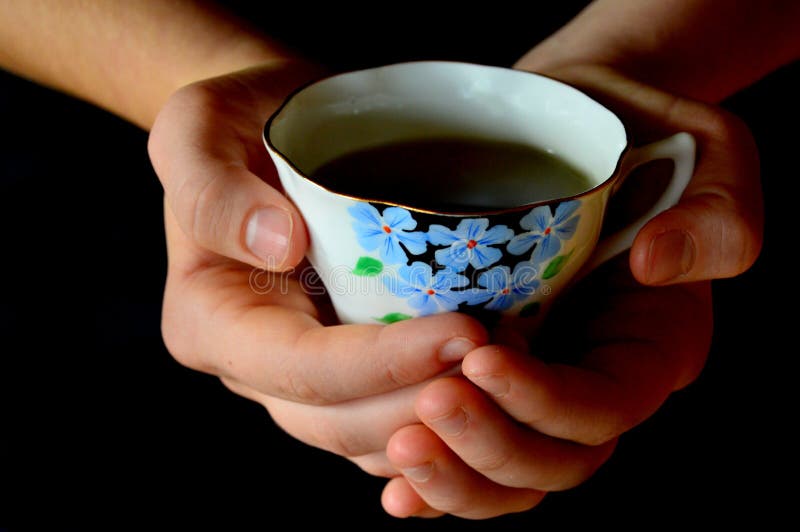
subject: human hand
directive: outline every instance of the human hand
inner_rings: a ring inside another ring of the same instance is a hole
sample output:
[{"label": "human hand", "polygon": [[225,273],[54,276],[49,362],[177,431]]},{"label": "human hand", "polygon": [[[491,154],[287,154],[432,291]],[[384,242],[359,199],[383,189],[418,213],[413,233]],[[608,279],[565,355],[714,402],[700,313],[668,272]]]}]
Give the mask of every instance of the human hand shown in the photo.
[{"label": "human hand", "polygon": [[[165,190],[165,219],[169,264],[164,300],[162,329],[166,345],[176,359],[189,367],[220,376],[229,388],[264,404],[278,424],[300,440],[350,458],[372,474],[396,474],[385,459],[385,441],[400,427],[417,421],[413,409],[414,393],[426,380],[457,365],[463,355],[486,342],[486,332],[475,320],[456,314],[428,317],[388,325],[338,325],[326,299],[308,293],[298,279],[304,270],[298,267],[308,244],[302,217],[280,191],[275,170],[260,139],[264,122],[289,92],[318,72],[293,63],[269,64],[196,83],[175,93],[159,114],[148,142],[151,159]],[[258,273],[261,290],[253,290],[250,283],[252,272]],[[272,281],[272,290],[262,289]]]},{"label": "human hand", "polygon": [[[696,136],[699,157],[693,179],[678,205],[650,221],[637,236],[627,262],[623,256],[595,272],[558,301],[528,352],[494,344],[470,352],[462,362],[463,377],[436,380],[421,391],[414,406],[421,423],[406,426],[393,435],[386,450],[389,460],[403,475],[390,480],[383,493],[383,506],[392,516],[434,516],[448,513],[467,518],[484,518],[531,508],[548,492],[570,488],[587,479],[611,455],[618,437],[653,414],[672,392],[690,384],[703,368],[711,339],[712,324],[710,283],[704,280],[734,275],[746,270],[757,257],[761,243],[762,209],[756,148],[744,124],[716,107],[681,99],[625,78],[604,67],[573,67],[548,74],[578,86],[621,115],[639,144],[686,130]],[[631,176],[631,185],[648,181],[649,175]]]}]

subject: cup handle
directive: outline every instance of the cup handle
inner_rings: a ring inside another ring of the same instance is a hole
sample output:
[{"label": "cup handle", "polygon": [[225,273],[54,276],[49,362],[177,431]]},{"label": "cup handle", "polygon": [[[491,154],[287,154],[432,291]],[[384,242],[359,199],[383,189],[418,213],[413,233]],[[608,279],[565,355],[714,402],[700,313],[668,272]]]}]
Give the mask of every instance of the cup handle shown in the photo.
[{"label": "cup handle", "polygon": [[581,271],[581,277],[615,256],[631,247],[636,236],[646,223],[660,213],[677,204],[693,175],[694,170],[696,146],[694,138],[689,133],[681,132],[662,140],[638,148],[634,148],[628,153],[623,162],[624,173],[623,180],[627,177],[633,169],[648,162],[663,159],[671,159],[674,164],[673,174],[665,190],[650,210],[632,223],[601,241],[590,258]]}]

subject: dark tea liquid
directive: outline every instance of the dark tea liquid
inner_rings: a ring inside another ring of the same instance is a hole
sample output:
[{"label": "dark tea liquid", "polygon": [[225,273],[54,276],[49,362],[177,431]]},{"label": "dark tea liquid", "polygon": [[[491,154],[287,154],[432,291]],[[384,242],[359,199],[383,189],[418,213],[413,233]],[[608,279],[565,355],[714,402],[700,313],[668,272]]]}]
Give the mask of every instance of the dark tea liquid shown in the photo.
[{"label": "dark tea liquid", "polygon": [[408,141],[374,147],[345,154],[326,163],[310,174],[314,180],[329,190],[361,198],[384,201],[433,211],[456,212],[474,212],[520,206],[534,202],[575,195],[592,188],[592,182],[588,177],[565,162],[542,150],[521,144],[473,139],[446,138]]}]

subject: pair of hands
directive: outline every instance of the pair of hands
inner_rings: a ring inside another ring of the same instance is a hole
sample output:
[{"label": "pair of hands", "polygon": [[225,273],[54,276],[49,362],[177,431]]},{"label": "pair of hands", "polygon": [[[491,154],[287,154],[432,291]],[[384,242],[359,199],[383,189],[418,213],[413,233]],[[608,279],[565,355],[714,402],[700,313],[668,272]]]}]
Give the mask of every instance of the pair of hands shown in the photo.
[{"label": "pair of hands", "polygon": [[[712,321],[709,279],[735,275],[750,267],[760,249],[762,216],[756,151],[747,129],[739,121],[715,107],[672,96],[599,67],[575,67],[547,73],[580,88],[620,114],[639,144],[679,131],[690,131],[698,142],[699,157],[695,176],[679,205],[650,222],[637,237],[628,260],[617,259],[586,279],[553,310],[530,352],[522,336],[512,331],[486,331],[477,321],[460,314],[437,315],[387,325],[338,325],[325,298],[308,294],[293,275],[280,273],[301,263],[308,241],[301,216],[280,191],[276,173],[261,142],[262,125],[286,95],[311,75],[304,66],[278,62],[196,83],[175,93],[161,111],[152,130],[149,146],[152,162],[164,186],[169,267],[164,299],[163,335],[170,352],[184,365],[219,376],[230,390],[263,404],[277,423],[299,440],[346,457],[369,473],[389,478],[381,500],[386,511],[395,516],[434,516],[447,513],[470,518],[481,518],[533,508],[548,491],[567,489],[585,480],[610,456],[619,435],[649,417],[673,391],[690,383],[703,368],[711,337]],[[268,259],[287,289],[260,293],[250,288],[251,273]],[[267,205],[280,215],[254,239],[246,237],[251,216]],[[575,360],[574,364],[543,362],[554,355]]]}]

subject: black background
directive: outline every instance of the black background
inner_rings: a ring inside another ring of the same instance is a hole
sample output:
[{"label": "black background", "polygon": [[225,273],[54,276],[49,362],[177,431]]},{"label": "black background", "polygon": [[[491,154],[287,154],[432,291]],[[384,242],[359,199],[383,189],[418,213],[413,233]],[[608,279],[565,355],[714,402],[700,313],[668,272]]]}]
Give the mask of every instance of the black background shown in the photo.
[{"label": "black background", "polygon": [[[246,519],[258,529],[294,528],[316,523],[385,529],[548,530],[604,525],[627,529],[697,521],[720,524],[777,520],[785,510],[780,481],[793,481],[790,428],[796,419],[789,368],[798,351],[792,340],[797,311],[777,310],[780,302],[794,303],[796,271],[788,250],[797,244],[791,216],[797,212],[797,64],[768,77],[723,104],[749,123],[761,152],[767,216],[765,247],[755,267],[738,278],[714,282],[716,335],[707,367],[697,382],[673,396],[657,414],[622,438],[616,454],[589,482],[573,490],[551,495],[535,510],[486,522],[398,520],[385,516],[378,503],[383,480],[371,478],[343,459],[303,445],[277,429],[261,407],[231,394],[214,378],[180,367],[165,350],[159,332],[160,304],[166,265],[160,186],[146,155],[147,134],[96,108],[0,72],[0,236],[2,242],[0,320],[4,406],[2,474],[11,496],[0,501],[0,519],[25,523],[56,518],[63,528],[103,522],[106,510],[119,522],[218,521],[227,529]],[[420,58],[453,59],[506,65],[573,14],[572,8],[533,20],[474,12],[467,23],[449,24],[447,17],[419,19],[419,13],[400,12],[391,24],[347,22],[347,13],[317,33],[278,23],[286,14],[252,19],[338,69]]]}]

